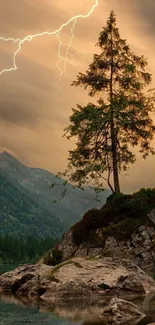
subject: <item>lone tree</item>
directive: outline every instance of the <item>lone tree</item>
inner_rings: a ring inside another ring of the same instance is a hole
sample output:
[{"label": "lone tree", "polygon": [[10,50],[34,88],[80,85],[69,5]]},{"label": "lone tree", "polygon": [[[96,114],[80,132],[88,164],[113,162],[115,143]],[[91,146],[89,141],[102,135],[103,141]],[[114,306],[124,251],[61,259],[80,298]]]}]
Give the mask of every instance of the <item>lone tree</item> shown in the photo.
[{"label": "lone tree", "polygon": [[[76,148],[69,152],[69,163],[65,173],[71,182],[81,187],[91,180],[98,189],[103,187],[103,180],[107,180],[109,186],[114,193],[120,193],[119,173],[123,170],[127,170],[128,166],[136,161],[136,157],[132,147],[137,147],[143,158],[147,157],[149,153],[155,153],[150,143],[153,138],[155,127],[151,118],[151,112],[153,112],[155,104],[154,90],[143,91],[151,82],[151,75],[145,69],[147,65],[147,61],[144,57],[135,55],[127,44],[125,39],[120,38],[119,30],[116,26],[116,16],[112,10],[105,26],[100,34],[97,45],[100,49],[102,53],[94,55],[93,60],[85,74],[79,73],[76,80],[71,84],[77,86],[84,86],[84,88],[89,90],[89,96],[96,97],[96,101],[85,106],[77,105],[77,109],[72,109],[72,114],[70,117],[70,124],[65,130],[65,136],[69,139],[75,136],[76,140]],[[113,174],[113,182],[109,179]]]}]

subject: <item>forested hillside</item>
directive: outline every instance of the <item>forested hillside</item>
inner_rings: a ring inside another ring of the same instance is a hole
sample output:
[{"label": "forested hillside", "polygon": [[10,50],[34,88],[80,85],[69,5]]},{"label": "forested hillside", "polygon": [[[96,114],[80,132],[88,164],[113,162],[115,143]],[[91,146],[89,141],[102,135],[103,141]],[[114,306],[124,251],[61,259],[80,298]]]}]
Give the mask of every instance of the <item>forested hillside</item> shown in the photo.
[{"label": "forested hillside", "polygon": [[21,236],[26,237],[32,235],[38,237],[45,237],[49,236],[55,238],[59,237],[63,233],[64,229],[59,219],[55,217],[45,208],[44,208],[30,198],[20,191],[10,182],[2,169],[0,169],[0,234],[6,234],[14,236]]},{"label": "forested hillside", "polygon": [[[45,239],[37,237],[32,236],[28,236],[27,238],[20,237],[16,237],[9,235],[0,235],[0,264],[7,264],[22,263],[33,262],[41,256],[44,252],[49,250],[50,248],[55,246],[58,240],[48,237]],[[0,273],[1,271],[1,266],[0,268]]]},{"label": "forested hillside", "polygon": [[[61,195],[64,189],[63,185],[64,181],[60,178],[57,178],[54,174],[42,169],[38,168],[31,168],[26,166],[21,163],[13,156],[9,152],[0,153],[0,166],[5,176],[16,189],[20,192],[27,196],[27,201],[29,196],[29,198],[38,205],[38,201],[44,212],[47,208],[46,214],[48,210],[48,215],[56,216],[54,220],[63,224],[64,230],[68,229],[72,225],[76,222],[80,220],[84,212],[91,208],[95,207],[99,207],[104,204],[105,204],[106,200],[110,193],[110,191],[106,190],[100,194],[100,202],[96,202],[95,199],[96,195],[91,187],[86,187],[85,190],[82,190],[69,184],[67,186],[67,192],[65,196],[61,199]],[[50,189],[50,186],[53,182],[58,185]],[[44,219],[44,214],[40,211],[39,215]],[[24,206],[20,209],[24,211],[24,215],[25,213]],[[19,201],[17,204],[20,205]],[[29,212],[30,215],[33,214]]]}]

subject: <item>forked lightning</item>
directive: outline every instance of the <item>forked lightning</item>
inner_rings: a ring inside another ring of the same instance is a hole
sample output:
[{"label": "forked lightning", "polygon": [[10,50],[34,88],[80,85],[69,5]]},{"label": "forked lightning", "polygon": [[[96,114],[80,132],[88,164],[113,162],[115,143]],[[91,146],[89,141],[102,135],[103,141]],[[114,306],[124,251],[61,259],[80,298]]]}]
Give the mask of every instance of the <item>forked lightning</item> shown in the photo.
[{"label": "forked lightning", "polygon": [[[85,15],[80,14],[72,17],[68,21],[61,25],[59,29],[49,32],[51,31],[43,31],[45,32],[29,35],[28,35],[22,39],[18,38],[14,38],[10,37],[11,38],[0,37],[0,41],[17,43],[17,48],[13,55],[13,66],[10,68],[6,68],[0,71],[0,75],[1,75],[6,72],[9,72],[14,71],[18,69],[17,64],[17,56],[21,50],[24,43],[27,42],[31,42],[33,39],[47,35],[51,36],[54,35],[57,37],[59,43],[58,48],[58,60],[56,66],[57,64],[58,70],[59,72],[54,81],[54,82],[53,86],[58,88],[59,81],[60,81],[62,76],[65,72],[69,53],[72,43],[74,36],[74,30],[77,23],[78,19],[84,19],[88,18],[99,4],[99,0],[95,0],[95,2],[88,13]],[[73,24],[72,25],[70,32],[70,39],[68,44],[66,48],[65,56],[63,57],[61,54],[61,49],[62,43],[61,39],[60,34],[63,29],[69,25],[69,24]]]}]

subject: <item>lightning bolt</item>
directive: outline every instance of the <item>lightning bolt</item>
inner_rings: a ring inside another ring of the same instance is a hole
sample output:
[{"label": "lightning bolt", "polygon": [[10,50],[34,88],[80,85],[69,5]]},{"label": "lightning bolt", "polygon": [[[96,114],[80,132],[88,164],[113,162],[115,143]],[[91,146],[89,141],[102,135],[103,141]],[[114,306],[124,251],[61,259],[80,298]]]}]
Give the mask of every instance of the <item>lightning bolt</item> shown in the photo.
[{"label": "lightning bolt", "polygon": [[[71,29],[71,34],[69,42],[67,45],[66,50],[65,57],[61,56],[61,49],[62,41],[61,43],[60,33],[57,34],[59,45],[58,49],[58,53],[59,61],[58,59],[56,66],[57,64],[58,69],[60,72],[56,77],[53,84],[54,88],[57,87],[55,88],[59,89],[59,83],[62,77],[66,70],[66,66],[69,58],[70,50],[74,36],[74,31],[77,21],[77,17],[73,22]],[[59,65],[63,60],[63,66],[62,69],[60,65]]]},{"label": "lightning bolt", "polygon": [[[23,46],[25,42],[32,42],[34,38],[45,36],[49,36],[56,35],[56,36],[58,40],[58,60],[56,65],[58,69],[59,72],[54,81],[53,86],[57,88],[62,76],[63,76],[66,70],[66,67],[69,56],[69,52],[72,46],[72,42],[74,37],[74,30],[78,20],[81,19],[87,19],[94,11],[99,4],[99,0],[95,0],[95,2],[87,14],[83,15],[81,14],[71,17],[68,21],[61,25],[59,29],[49,32],[51,31],[46,31],[41,33],[33,34],[28,35],[22,39],[9,37],[10,38],[0,37],[0,41],[8,42],[12,42],[18,45],[16,50],[13,55],[13,66],[10,68],[6,68],[0,71],[0,75],[4,74],[2,73],[10,72],[14,71],[18,69],[17,64],[17,57]],[[60,34],[63,29],[69,25],[69,24],[73,24],[72,25],[70,32],[70,39],[68,44],[67,45],[65,53],[65,57],[64,58],[61,54],[61,48],[63,43],[62,43]]]}]

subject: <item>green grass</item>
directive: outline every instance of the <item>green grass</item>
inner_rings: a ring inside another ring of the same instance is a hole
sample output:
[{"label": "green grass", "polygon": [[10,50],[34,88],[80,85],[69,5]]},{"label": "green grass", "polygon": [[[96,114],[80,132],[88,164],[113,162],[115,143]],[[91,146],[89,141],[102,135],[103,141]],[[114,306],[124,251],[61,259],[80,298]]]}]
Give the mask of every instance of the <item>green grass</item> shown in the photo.
[{"label": "green grass", "polygon": [[70,258],[70,260],[68,260],[57,265],[53,268],[50,274],[53,275],[63,266],[71,264],[73,264],[73,262]]}]

